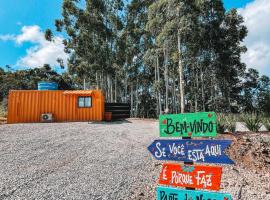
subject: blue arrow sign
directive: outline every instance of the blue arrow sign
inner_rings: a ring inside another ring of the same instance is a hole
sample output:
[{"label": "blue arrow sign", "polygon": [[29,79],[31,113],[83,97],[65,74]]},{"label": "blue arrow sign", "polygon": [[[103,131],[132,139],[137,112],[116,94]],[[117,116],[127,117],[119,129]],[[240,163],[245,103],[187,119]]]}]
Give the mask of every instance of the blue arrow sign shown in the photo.
[{"label": "blue arrow sign", "polygon": [[194,162],[219,163],[228,164],[235,164],[225,153],[225,149],[233,142],[229,140],[156,140],[147,148],[155,158],[159,160],[171,160],[175,161]]},{"label": "blue arrow sign", "polygon": [[157,187],[157,200],[232,200],[232,198],[230,194],[224,193],[219,193],[202,191],[196,190],[198,191],[192,190],[184,190],[166,187]]}]

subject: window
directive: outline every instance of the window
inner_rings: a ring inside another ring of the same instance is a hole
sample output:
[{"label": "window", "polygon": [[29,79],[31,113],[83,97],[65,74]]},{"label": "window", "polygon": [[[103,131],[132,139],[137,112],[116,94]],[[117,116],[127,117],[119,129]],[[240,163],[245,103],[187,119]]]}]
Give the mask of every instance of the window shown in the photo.
[{"label": "window", "polygon": [[78,97],[78,107],[83,108],[87,108],[92,107],[92,97]]}]

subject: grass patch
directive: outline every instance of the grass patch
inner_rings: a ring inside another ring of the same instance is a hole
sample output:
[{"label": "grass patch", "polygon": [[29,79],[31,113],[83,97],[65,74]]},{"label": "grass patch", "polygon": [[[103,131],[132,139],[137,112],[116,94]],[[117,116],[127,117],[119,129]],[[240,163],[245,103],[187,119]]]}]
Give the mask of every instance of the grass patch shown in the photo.
[{"label": "grass patch", "polygon": [[267,129],[269,132],[270,130],[270,118],[263,118],[263,123]]},{"label": "grass patch", "polygon": [[7,116],[7,111],[5,107],[1,104],[0,105],[0,118],[6,118]]},{"label": "grass patch", "polygon": [[235,132],[237,119],[238,117],[238,115],[234,114],[223,114],[219,113],[218,115],[217,113],[217,131],[220,133],[224,133],[226,131],[233,133]]},{"label": "grass patch", "polygon": [[261,127],[263,122],[262,118],[263,117],[256,113],[251,113],[249,114],[242,114],[241,117],[242,120],[245,124],[248,129],[253,132],[258,132]]}]

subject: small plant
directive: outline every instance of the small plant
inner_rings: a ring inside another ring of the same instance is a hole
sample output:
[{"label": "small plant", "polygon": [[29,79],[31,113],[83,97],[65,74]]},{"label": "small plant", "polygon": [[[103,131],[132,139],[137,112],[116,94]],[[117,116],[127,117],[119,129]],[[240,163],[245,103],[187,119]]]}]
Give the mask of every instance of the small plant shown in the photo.
[{"label": "small plant", "polygon": [[241,116],[243,123],[244,121],[246,126],[250,131],[257,132],[258,132],[262,125],[262,117],[260,116],[256,113],[252,113],[250,114],[246,114],[242,115],[242,118]]},{"label": "small plant", "polygon": [[234,114],[227,114],[226,116],[225,114],[226,128],[227,128],[229,132],[234,133],[236,128],[236,120],[237,122],[236,115]]},{"label": "small plant", "polygon": [[5,97],[1,103],[0,101],[0,117],[2,118],[6,118],[7,116],[7,100]]},{"label": "small plant", "polygon": [[268,131],[270,131],[270,118],[264,118],[263,120],[263,124],[264,124]]},{"label": "small plant", "polygon": [[7,113],[3,106],[0,104],[0,117],[6,118],[7,114]]},{"label": "small plant", "polygon": [[233,114],[223,114],[219,113],[218,115],[217,113],[217,131],[220,133],[224,133],[226,130],[233,133],[234,131],[235,133],[236,123],[236,116]]},{"label": "small plant", "polygon": [[217,115],[217,132],[219,133],[223,133],[225,131],[225,127],[226,123],[224,116],[226,115],[219,113]]}]

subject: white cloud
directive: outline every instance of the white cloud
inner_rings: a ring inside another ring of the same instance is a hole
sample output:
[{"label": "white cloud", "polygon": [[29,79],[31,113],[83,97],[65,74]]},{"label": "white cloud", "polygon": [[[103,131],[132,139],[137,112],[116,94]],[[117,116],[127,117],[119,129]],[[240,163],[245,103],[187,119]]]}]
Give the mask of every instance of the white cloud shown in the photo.
[{"label": "white cloud", "polygon": [[41,44],[45,42],[46,42],[43,32],[41,31],[39,26],[35,25],[33,26],[23,26],[21,32],[22,30],[22,34],[18,35],[17,34],[16,41],[18,44],[22,44],[24,42],[30,42],[34,43]]},{"label": "white cloud", "polygon": [[16,38],[15,35],[7,34],[5,35],[0,35],[0,40],[4,41],[13,40]]},{"label": "white cloud", "polygon": [[269,24],[270,10],[270,0],[255,0],[248,4],[243,8],[238,9],[240,13],[244,18],[245,22],[249,32],[244,42],[248,49],[248,52],[242,56],[243,61],[247,64],[247,67],[254,68],[258,69],[261,73],[270,75],[270,28]]},{"label": "white cloud", "polygon": [[16,36],[12,35],[0,35],[0,40],[12,40],[16,42],[16,44],[21,45],[24,43],[29,42],[33,44],[33,46],[26,50],[26,55],[18,60],[16,64],[17,66],[26,67],[33,67],[31,68],[43,66],[45,64],[49,64],[52,66],[59,66],[59,63],[57,61],[58,58],[62,58],[65,64],[67,63],[68,55],[64,51],[64,46],[62,42],[63,38],[59,36],[54,37],[52,42],[47,41],[44,37],[44,33],[41,30],[39,26],[35,25],[33,26],[23,26],[21,31],[22,33]]},{"label": "white cloud", "polygon": [[62,38],[56,37],[55,36],[54,41],[55,42],[41,41],[38,45],[31,48],[27,50],[27,55],[19,60],[16,64],[20,66],[25,66],[34,67],[41,66],[44,64],[49,64],[52,66],[56,66],[60,65],[57,62],[57,58],[62,58],[66,65],[66,63],[68,56],[63,50],[64,49],[64,45],[62,43]]}]

